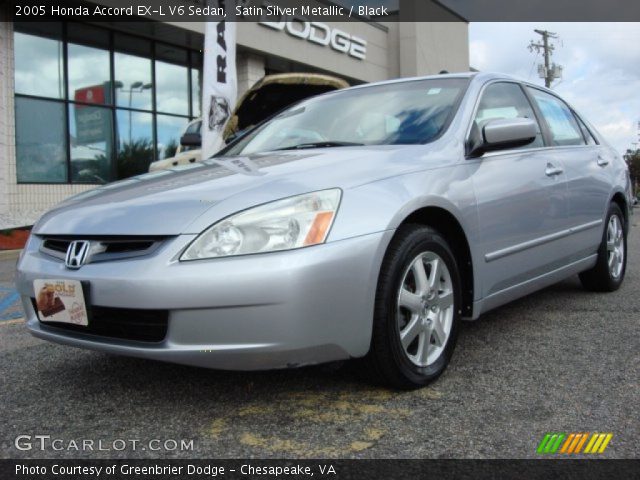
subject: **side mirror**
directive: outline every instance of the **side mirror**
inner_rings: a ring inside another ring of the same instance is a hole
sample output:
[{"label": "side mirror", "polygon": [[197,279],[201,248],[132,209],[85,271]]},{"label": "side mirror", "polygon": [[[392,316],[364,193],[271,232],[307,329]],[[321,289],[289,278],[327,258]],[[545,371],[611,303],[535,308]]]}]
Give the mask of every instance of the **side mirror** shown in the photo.
[{"label": "side mirror", "polygon": [[185,133],[180,139],[180,144],[185,147],[200,147],[202,142],[200,133]]},{"label": "side mirror", "polygon": [[534,141],[537,134],[537,124],[533,119],[517,117],[519,118],[501,119],[490,120],[482,129],[481,136],[476,133],[475,138],[471,138],[468,145],[468,156],[472,157],[476,157],[480,156],[486,152],[503,149],[514,148],[526,145]]}]

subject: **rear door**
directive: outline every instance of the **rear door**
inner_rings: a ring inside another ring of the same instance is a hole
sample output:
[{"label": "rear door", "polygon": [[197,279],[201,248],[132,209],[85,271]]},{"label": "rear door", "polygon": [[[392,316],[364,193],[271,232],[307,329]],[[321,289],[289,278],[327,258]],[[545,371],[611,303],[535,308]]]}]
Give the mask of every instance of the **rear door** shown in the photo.
[{"label": "rear door", "polygon": [[487,297],[516,286],[556,268],[563,260],[563,252],[558,250],[555,235],[567,227],[568,213],[566,176],[562,164],[545,146],[539,120],[521,84],[501,81],[487,85],[481,94],[471,129],[479,132],[487,121],[498,118],[526,117],[538,121],[538,135],[532,143],[520,148],[486,153],[474,162],[472,177],[477,200],[477,206],[481,236],[483,296]]},{"label": "rear door", "polygon": [[570,233],[571,259],[577,260],[595,252],[600,242],[603,228],[602,222],[606,212],[610,191],[610,161],[607,150],[598,144],[588,128],[563,100],[545,91],[532,87],[526,87],[537,105],[548,128],[554,156],[560,160],[564,166],[568,185],[568,208]]}]

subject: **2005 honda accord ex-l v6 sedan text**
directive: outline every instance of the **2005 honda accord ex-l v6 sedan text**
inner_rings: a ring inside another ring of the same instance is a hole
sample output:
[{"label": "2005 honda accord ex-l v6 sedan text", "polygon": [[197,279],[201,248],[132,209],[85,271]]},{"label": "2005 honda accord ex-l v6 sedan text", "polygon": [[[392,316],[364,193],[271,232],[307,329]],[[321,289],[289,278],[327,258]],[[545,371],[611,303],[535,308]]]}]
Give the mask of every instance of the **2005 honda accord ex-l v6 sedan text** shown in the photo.
[{"label": "2005 honda accord ex-l v6 sedan text", "polygon": [[588,290],[613,291],[624,281],[631,187],[626,164],[586,120],[551,91],[504,76],[484,73],[435,76],[364,85],[309,98],[262,122],[204,162],[130,178],[77,195],[48,212],[37,223],[19,261],[17,280],[31,334],[54,342],[113,353],[214,368],[240,370],[282,368],[361,357],[367,372],[398,389],[422,386],[442,373],[452,356],[461,319],[476,319],[484,312],[577,273]]}]

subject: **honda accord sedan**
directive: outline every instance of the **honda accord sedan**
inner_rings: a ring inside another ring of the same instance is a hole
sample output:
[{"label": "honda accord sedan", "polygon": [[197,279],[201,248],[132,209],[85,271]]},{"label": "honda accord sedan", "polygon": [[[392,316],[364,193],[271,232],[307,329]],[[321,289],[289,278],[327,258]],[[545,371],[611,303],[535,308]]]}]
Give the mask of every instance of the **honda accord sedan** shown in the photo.
[{"label": "honda accord sedan", "polygon": [[501,75],[482,73],[403,79],[345,89],[304,100],[261,123],[209,160],[179,168],[147,174],[97,188],[65,201],[39,219],[19,261],[17,280],[31,334],[49,341],[112,353],[213,368],[243,370],[282,368],[359,358],[375,379],[398,388],[417,388],[439,377],[452,357],[461,320],[474,320],[489,310],[578,273],[586,290],[615,291],[624,280],[631,185],[626,164],[589,122],[551,90]]}]

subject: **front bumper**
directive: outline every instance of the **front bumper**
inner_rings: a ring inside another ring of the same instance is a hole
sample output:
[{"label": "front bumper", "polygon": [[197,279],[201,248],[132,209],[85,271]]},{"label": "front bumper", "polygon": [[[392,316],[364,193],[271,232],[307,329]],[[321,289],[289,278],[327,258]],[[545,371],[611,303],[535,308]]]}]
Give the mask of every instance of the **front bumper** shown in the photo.
[{"label": "front bumper", "polygon": [[[162,248],[148,256],[125,260],[88,264],[77,270],[68,270],[62,262],[39,251],[40,239],[36,236],[29,243],[19,263],[16,284],[22,297],[29,330],[37,337],[58,343],[112,353],[213,368],[236,370],[254,370],[292,367],[362,356],[369,350],[377,278],[380,264],[393,232],[387,231],[292,251],[185,262],[178,262],[179,254],[195,236],[183,235],[166,241]],[[132,309],[160,309],[169,311],[167,334],[161,342],[141,342],[64,330],[40,323],[31,302],[34,279],[78,279],[89,283],[89,304],[95,306]]]}]

